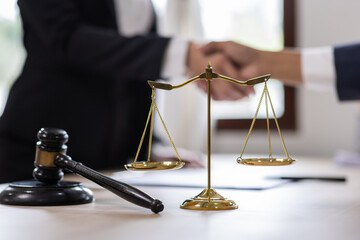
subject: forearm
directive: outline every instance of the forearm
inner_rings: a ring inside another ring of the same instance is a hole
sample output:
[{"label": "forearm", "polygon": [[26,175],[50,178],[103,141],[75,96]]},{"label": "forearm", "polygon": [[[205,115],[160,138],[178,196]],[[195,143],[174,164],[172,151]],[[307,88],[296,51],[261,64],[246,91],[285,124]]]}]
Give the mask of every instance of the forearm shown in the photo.
[{"label": "forearm", "polygon": [[262,74],[266,74],[270,73],[274,79],[278,79],[287,85],[298,86],[303,86],[303,81],[301,71],[301,53],[295,50],[286,49],[280,52],[260,51],[258,53],[259,69]]},{"label": "forearm", "polygon": [[24,25],[25,36],[31,36],[31,38],[27,37],[25,41],[32,40],[31,44],[27,44],[29,56],[40,50],[58,63],[66,66],[76,71],[97,75],[103,78],[123,79],[125,77],[131,80],[136,72],[136,79],[155,79],[159,78],[164,55],[170,38],[161,37],[154,34],[130,37],[121,36],[116,29],[107,25],[92,23],[84,18],[78,5],[78,1],[74,0],[61,1],[55,0],[19,0],[18,2]]},{"label": "forearm", "polygon": [[70,64],[77,69],[84,71],[89,71],[106,77],[110,77],[118,79],[127,78],[132,78],[136,74],[136,79],[159,79],[164,55],[169,39],[153,35],[133,37],[129,38],[121,36],[113,32],[106,33],[106,30],[96,29],[89,27],[79,27],[70,37],[67,47],[61,56]]}]

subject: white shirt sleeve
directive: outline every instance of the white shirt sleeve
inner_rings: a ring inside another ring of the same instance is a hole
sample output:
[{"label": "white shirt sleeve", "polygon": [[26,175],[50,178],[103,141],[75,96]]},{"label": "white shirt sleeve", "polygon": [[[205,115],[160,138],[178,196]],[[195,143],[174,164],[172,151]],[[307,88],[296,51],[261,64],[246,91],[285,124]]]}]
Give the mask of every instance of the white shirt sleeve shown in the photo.
[{"label": "white shirt sleeve", "polygon": [[163,60],[161,71],[161,77],[164,78],[173,78],[185,76],[186,72],[186,62],[187,54],[189,43],[188,41],[178,38],[172,38],[169,43],[166,50]]},{"label": "white shirt sleeve", "polygon": [[336,72],[334,60],[334,51],[332,47],[318,47],[314,48],[306,48],[301,51],[301,68],[304,85],[307,88],[315,90],[336,92]]},{"label": "white shirt sleeve", "polygon": [[119,27],[118,29],[121,35],[129,37],[137,35],[147,34],[149,31],[153,22],[154,15],[152,7],[152,4],[150,0],[115,0],[114,3],[116,14],[117,23]]}]

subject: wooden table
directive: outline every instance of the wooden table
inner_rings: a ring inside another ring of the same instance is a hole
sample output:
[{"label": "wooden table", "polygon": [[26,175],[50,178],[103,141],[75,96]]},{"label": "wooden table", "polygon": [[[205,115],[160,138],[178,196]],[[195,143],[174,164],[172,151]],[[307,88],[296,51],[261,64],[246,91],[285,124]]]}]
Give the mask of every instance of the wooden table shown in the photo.
[{"label": "wooden table", "polygon": [[[235,163],[236,155],[214,155],[214,162],[230,163],[234,165],[223,177],[230,173],[234,174],[238,171],[260,171],[264,176],[299,175],[312,175],[321,176],[325,175],[346,176],[347,182],[337,182],[308,180],[296,182],[290,182],[274,188],[259,191],[249,190],[218,190],[222,195],[235,201],[239,206],[238,210],[215,211],[197,211],[180,209],[179,205],[187,198],[197,195],[202,189],[196,188],[152,187],[138,187],[150,195],[163,201],[166,209],[159,214],[154,214],[148,210],[129,203],[107,191],[82,178],[76,178],[93,190],[96,200],[90,204],[54,207],[23,207],[0,205],[0,240],[35,239],[43,240],[62,239],[122,239],[126,240],[137,239],[241,239],[245,240],[254,239],[274,239],[278,240],[309,239],[360,239],[360,168],[348,167],[337,167],[328,159],[297,158],[297,163],[291,166],[281,167],[256,167],[242,166]],[[0,189],[6,188],[6,184],[2,184]]]}]

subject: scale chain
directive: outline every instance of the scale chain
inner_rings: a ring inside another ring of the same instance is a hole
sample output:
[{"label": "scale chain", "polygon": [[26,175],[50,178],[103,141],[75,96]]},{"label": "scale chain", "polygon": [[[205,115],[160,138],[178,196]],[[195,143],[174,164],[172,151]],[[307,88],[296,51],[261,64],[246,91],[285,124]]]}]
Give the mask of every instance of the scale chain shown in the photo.
[{"label": "scale chain", "polygon": [[179,160],[182,161],[173,141],[165,124],[157,106],[155,102],[154,105],[154,106],[157,112],[162,123],[168,137],[175,152]]},{"label": "scale chain", "polygon": [[251,133],[253,128],[259,111],[261,104],[263,98],[265,93],[265,87],[264,89],[261,96],[256,112],[251,124],[248,134],[246,138],[245,143],[242,150],[240,157],[241,159],[244,152],[249,139],[249,137]]},{"label": "scale chain", "polygon": [[135,163],[137,162],[138,156],[140,152],[146,132],[147,127],[151,116],[152,116],[153,108],[153,102],[152,102],[148,115],[144,130],[140,141],[139,146],[137,150],[137,151],[134,162]]},{"label": "scale chain", "polygon": [[149,121],[151,122],[150,125],[150,132],[148,148],[148,155],[147,162],[150,162],[151,149],[152,141],[152,135],[154,116],[154,108],[158,114],[164,128],[173,148],[180,162],[181,161],[182,161],[175,145],[166,126],[164,121],[156,104],[155,99],[155,90],[156,89],[152,88],[152,94],[151,98],[152,100],[150,108],[145,126],[137,151],[135,158],[134,163],[136,163],[142,146],[145,137],[147,126],[148,128]]},{"label": "scale chain", "polygon": [[287,157],[287,159],[290,159],[288,152],[286,148],[284,140],[278,123],[276,115],[274,109],[270,96],[268,92],[267,86],[265,84],[265,88],[268,94],[268,97],[269,101],[273,114],[276,125],[282,142],[283,147]]},{"label": "scale chain", "polygon": [[154,114],[155,98],[155,92],[153,89],[152,96],[152,100],[151,115],[149,135],[148,150],[147,162],[150,162],[151,149],[152,145],[153,126],[154,118]]},{"label": "scale chain", "polygon": [[269,152],[269,159],[272,158],[272,151],[271,147],[270,130],[269,122],[268,107],[268,100],[269,94],[267,89],[267,85],[265,81],[265,85],[264,90],[266,89],[265,94],[265,101],[266,111],[267,127],[268,136]]}]

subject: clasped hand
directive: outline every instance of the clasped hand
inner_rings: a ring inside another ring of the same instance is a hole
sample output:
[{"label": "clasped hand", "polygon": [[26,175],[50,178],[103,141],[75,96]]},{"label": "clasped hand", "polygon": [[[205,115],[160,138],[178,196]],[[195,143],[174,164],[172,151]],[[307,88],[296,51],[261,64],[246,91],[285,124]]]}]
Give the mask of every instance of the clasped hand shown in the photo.
[{"label": "clasped hand", "polygon": [[[258,67],[257,60],[258,62],[257,50],[232,42],[212,42],[202,46],[200,46],[190,42],[188,53],[187,63],[188,69],[188,73],[190,76],[194,76],[204,72],[205,67],[209,61],[215,72],[242,81],[258,76],[261,71]],[[253,87],[247,86],[242,86],[220,79],[216,79],[212,81],[211,95],[214,100],[237,100],[246,97],[254,93]],[[206,91],[207,85],[205,80],[195,81],[203,91]]]}]

